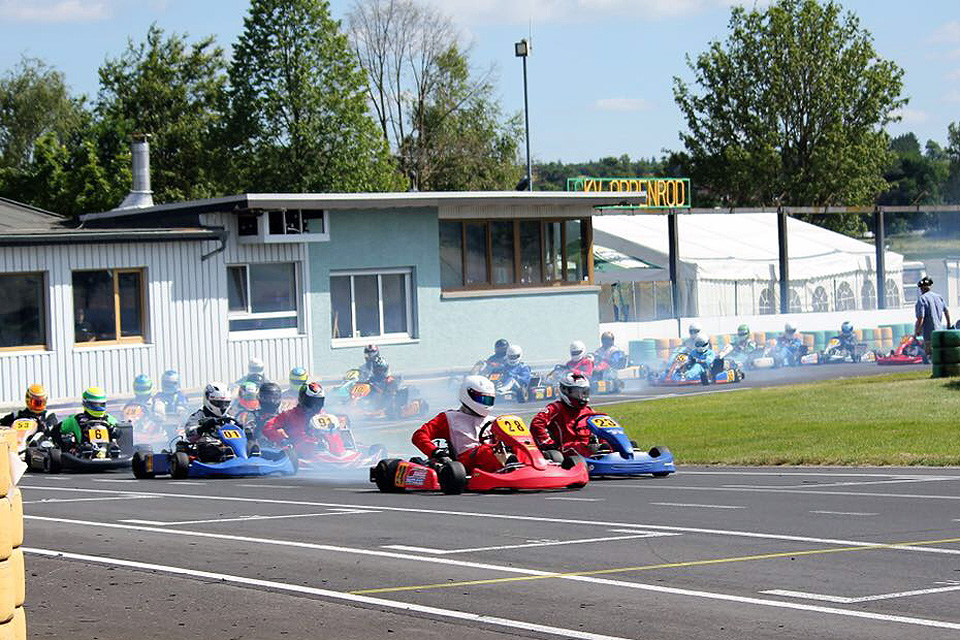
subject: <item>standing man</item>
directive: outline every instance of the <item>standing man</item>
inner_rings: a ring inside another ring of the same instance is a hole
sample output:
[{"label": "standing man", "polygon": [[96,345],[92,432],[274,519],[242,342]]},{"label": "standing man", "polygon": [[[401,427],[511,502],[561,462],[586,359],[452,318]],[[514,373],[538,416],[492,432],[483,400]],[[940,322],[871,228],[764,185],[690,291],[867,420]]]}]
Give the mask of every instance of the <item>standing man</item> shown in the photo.
[{"label": "standing man", "polygon": [[[932,348],[932,332],[939,330],[951,328],[951,318],[942,296],[930,290],[934,281],[925,275],[918,283],[919,295],[915,306],[916,322],[914,335],[919,338],[922,334],[925,352],[929,359]],[[946,323],[942,322],[945,317]]]}]

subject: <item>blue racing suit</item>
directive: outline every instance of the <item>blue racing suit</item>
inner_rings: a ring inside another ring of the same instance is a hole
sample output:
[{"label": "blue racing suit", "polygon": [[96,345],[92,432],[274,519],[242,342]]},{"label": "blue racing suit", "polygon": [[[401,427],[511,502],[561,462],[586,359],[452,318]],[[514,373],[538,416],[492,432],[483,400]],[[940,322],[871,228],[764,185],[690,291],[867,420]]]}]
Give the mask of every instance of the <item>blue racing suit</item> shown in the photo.
[{"label": "blue racing suit", "polygon": [[692,350],[689,354],[688,368],[683,372],[683,377],[688,380],[697,379],[701,379],[704,374],[710,377],[716,354],[712,349],[708,348],[703,351]]},{"label": "blue racing suit", "polygon": [[790,366],[796,366],[800,364],[800,360],[804,344],[799,334],[795,333],[792,337],[788,336],[785,333],[778,336],[776,345],[779,356],[780,364]]},{"label": "blue racing suit", "polygon": [[524,389],[529,386],[530,380],[532,375],[530,367],[524,363],[520,362],[513,365],[505,364],[502,370],[503,375],[505,379],[512,379]]}]

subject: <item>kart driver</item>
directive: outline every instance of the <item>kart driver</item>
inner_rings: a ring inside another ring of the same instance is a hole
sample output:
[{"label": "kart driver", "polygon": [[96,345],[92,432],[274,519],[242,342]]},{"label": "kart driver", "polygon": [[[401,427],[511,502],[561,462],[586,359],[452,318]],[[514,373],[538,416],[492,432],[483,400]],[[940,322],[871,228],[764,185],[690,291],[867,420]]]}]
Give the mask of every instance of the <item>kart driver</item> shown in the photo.
[{"label": "kart driver", "polygon": [[682,342],[681,351],[688,353],[692,351],[696,345],[696,340],[702,331],[701,325],[697,322],[692,322],[688,327],[688,337]]},{"label": "kart driver", "polygon": [[187,397],[181,390],[179,373],[175,370],[169,369],[162,374],[160,382],[160,392],[154,395],[151,402],[153,414],[179,418],[181,412],[185,413],[189,405]]},{"label": "kart driver", "polygon": [[291,369],[289,376],[289,387],[282,394],[282,399],[291,401],[295,403],[298,399],[300,390],[308,381],[308,374],[305,368],[298,366]]},{"label": "kart driver", "polygon": [[792,366],[799,365],[803,343],[795,325],[788,321],[784,326],[784,331],[777,339],[777,347],[785,356],[784,363]]},{"label": "kart driver", "polygon": [[706,373],[708,381],[712,381],[709,375],[712,369],[716,356],[705,336],[698,336],[695,343],[694,349],[690,352],[684,377],[688,379],[701,379]]},{"label": "kart driver", "polygon": [[88,436],[88,430],[93,425],[108,427],[110,440],[115,441],[119,435],[116,419],[106,411],[107,398],[104,390],[100,387],[90,387],[83,392],[82,400],[83,412],[70,416],[58,425],[53,431],[53,438],[61,449],[69,449],[76,445],[84,442]]},{"label": "kart driver", "polygon": [[247,374],[236,381],[235,384],[239,386],[245,382],[250,381],[256,383],[258,387],[266,380],[264,363],[262,359],[254,356],[249,359],[248,364],[248,369]]},{"label": "kart driver", "polygon": [[506,357],[503,373],[506,378],[514,380],[522,389],[526,389],[529,385],[532,376],[530,367],[521,361],[523,354],[521,346],[513,344],[508,347]]},{"label": "kart driver", "polygon": [[253,420],[255,413],[259,408],[258,396],[259,390],[259,386],[250,380],[241,384],[238,390],[238,395],[229,408],[228,413],[236,417],[237,421],[241,424],[245,425]]},{"label": "kart driver", "polygon": [[[489,413],[495,401],[495,389],[493,384],[488,378],[477,375],[469,375],[464,380],[459,391],[460,409],[441,412],[416,430],[412,437],[413,444],[426,455],[437,460],[447,457],[453,457],[463,464],[468,473],[478,468],[485,471],[496,472],[505,465],[497,455],[492,444],[479,442],[479,435],[484,426],[490,422]],[[450,445],[450,450],[437,446],[433,441],[438,439],[446,441]]]},{"label": "kart driver", "polygon": [[856,334],[854,332],[854,328],[851,322],[847,321],[842,323],[840,333],[838,337],[841,347],[853,354],[856,352],[856,348],[858,341]]},{"label": "kart driver", "polygon": [[358,382],[369,382],[374,373],[374,363],[380,356],[380,352],[377,345],[369,344],[364,349],[364,363],[358,368],[359,374]]},{"label": "kart driver", "polygon": [[260,388],[257,395],[258,403],[258,409],[254,411],[248,424],[253,430],[256,437],[260,437],[267,422],[279,414],[280,404],[282,397],[282,391],[278,384],[271,382],[265,382]]},{"label": "kart driver", "polygon": [[8,414],[0,419],[0,427],[11,427],[17,419],[31,419],[37,422],[37,434],[51,432],[58,422],[56,415],[46,411],[48,396],[42,384],[32,384],[27,389],[25,395],[25,408]]},{"label": "kart driver", "polygon": [[229,413],[231,402],[229,395],[224,388],[212,382],[205,387],[203,399],[203,406],[188,417],[185,427],[186,439],[193,444],[205,436],[216,437],[218,424],[235,421]]},{"label": "kart driver", "polygon": [[590,432],[583,418],[596,413],[589,407],[590,383],[588,377],[576,372],[568,372],[561,378],[559,386],[560,399],[549,404],[533,418],[530,425],[532,434],[540,449],[572,450],[587,456],[594,455],[590,448]]},{"label": "kart driver", "polygon": [[129,419],[138,422],[142,425],[147,422],[156,425],[160,425],[162,421],[153,410],[152,395],[153,383],[149,376],[144,374],[140,374],[135,377],[133,383],[134,397],[125,405],[122,412],[125,419]]},{"label": "kart driver", "polygon": [[601,335],[601,345],[594,353],[592,357],[594,365],[593,377],[602,377],[607,371],[623,369],[627,365],[627,360],[626,356],[622,350],[615,346],[614,341],[614,333],[607,331]]},{"label": "kart driver", "polygon": [[325,442],[317,436],[315,430],[310,428],[310,424],[313,417],[322,413],[325,401],[325,393],[321,384],[316,381],[310,381],[300,389],[298,396],[298,404],[293,408],[283,412],[266,422],[263,428],[264,437],[276,444],[283,444],[287,441],[291,441],[295,447],[304,444],[316,446],[325,446]]},{"label": "kart driver", "polygon": [[485,360],[481,374],[487,376],[492,373],[501,372],[507,366],[507,353],[510,345],[506,339],[501,338],[496,341],[494,347],[494,353]]},{"label": "kart driver", "polygon": [[570,344],[569,353],[570,351],[570,360],[562,367],[569,372],[578,373],[589,379],[593,373],[594,364],[592,359],[587,355],[585,346],[582,341],[575,341]]},{"label": "kart driver", "polygon": [[757,348],[756,342],[752,339],[750,330],[748,325],[742,323],[738,328],[736,336],[733,337],[731,344],[735,352],[744,353],[750,353],[756,350]]}]

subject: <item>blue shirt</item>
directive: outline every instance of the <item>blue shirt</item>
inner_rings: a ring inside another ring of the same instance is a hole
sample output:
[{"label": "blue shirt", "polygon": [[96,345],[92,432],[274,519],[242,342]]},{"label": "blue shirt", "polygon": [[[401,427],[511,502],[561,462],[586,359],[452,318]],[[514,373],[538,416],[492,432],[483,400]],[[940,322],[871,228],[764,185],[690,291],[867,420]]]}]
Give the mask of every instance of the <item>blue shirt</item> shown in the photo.
[{"label": "blue shirt", "polygon": [[918,297],[915,307],[915,312],[917,319],[923,318],[922,325],[922,334],[925,341],[930,341],[933,331],[944,329],[943,318],[945,307],[945,303],[942,296],[932,291],[927,291]]}]

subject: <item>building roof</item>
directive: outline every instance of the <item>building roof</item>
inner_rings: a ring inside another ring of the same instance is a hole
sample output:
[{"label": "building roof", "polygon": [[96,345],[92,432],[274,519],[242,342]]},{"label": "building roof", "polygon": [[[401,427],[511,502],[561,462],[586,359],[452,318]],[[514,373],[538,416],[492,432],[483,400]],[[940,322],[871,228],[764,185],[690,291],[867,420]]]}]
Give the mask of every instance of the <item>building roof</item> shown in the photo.
[{"label": "building roof", "polygon": [[[773,211],[768,213],[710,214],[678,215],[678,240],[682,277],[709,280],[777,280],[779,255],[777,216]],[[788,252],[790,280],[815,279],[861,271],[871,272],[875,270],[875,249],[873,245],[791,217],[788,221]],[[665,269],[668,264],[667,217],[662,215],[605,215],[593,217],[595,243]],[[886,269],[891,272],[902,270],[903,256],[889,251],[885,253]],[[648,277],[636,279],[666,279],[651,272]]]},{"label": "building roof", "polygon": [[26,204],[0,197],[0,230],[19,230],[48,229],[62,226],[65,220],[63,216]]}]

